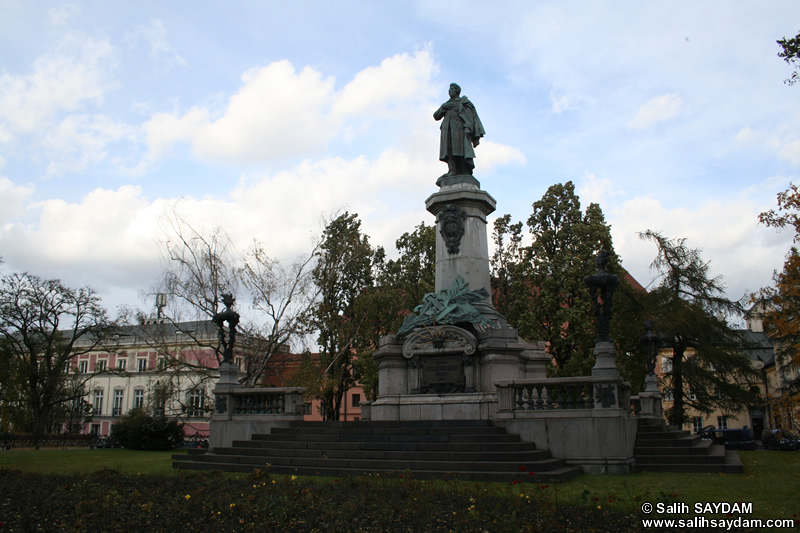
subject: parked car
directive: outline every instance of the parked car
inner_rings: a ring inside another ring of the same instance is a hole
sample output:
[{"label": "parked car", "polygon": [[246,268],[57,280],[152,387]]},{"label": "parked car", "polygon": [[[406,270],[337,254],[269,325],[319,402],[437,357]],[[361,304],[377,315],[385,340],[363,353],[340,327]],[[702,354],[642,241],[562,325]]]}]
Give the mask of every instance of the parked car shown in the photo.
[{"label": "parked car", "polygon": [[758,441],[754,439],[750,429],[746,428],[726,429],[716,429],[713,425],[702,429],[700,432],[702,438],[713,440],[715,444],[720,444],[724,445],[726,449],[737,450],[754,450],[758,448]]},{"label": "parked car", "polygon": [[765,430],[762,435],[762,444],[765,449],[778,450],[796,450],[800,449],[800,439],[795,435],[789,432],[779,428],[769,430]]}]

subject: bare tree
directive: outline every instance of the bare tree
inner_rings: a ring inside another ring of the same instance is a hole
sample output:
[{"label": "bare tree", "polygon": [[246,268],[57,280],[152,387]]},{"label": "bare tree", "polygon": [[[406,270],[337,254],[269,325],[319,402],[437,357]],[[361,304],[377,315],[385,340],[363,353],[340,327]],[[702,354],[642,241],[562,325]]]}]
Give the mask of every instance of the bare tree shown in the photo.
[{"label": "bare tree", "polygon": [[82,401],[82,386],[89,377],[84,375],[79,379],[68,374],[74,357],[91,351],[103,342],[109,326],[106,311],[100,304],[100,299],[91,288],[70,289],[56,279],[48,280],[27,273],[15,274],[0,277],[0,355],[8,372],[9,381],[3,388],[4,400],[17,407],[17,429],[32,431],[38,447],[38,438],[47,432],[56,430],[66,419],[65,413],[72,409],[74,403]]},{"label": "bare tree", "polygon": [[[316,297],[316,291],[310,272],[312,254],[300,258],[288,267],[268,255],[264,243],[255,240],[243,257],[236,255],[231,239],[222,227],[200,228],[193,226],[174,209],[162,218],[162,228],[168,237],[161,243],[164,254],[164,274],[152,292],[167,294],[168,307],[161,318],[180,328],[185,323],[193,326],[184,333],[201,347],[213,349],[218,363],[223,359],[218,340],[196,334],[200,322],[210,324],[211,318],[220,310],[223,293],[235,293],[242,307],[236,351],[243,357],[246,385],[258,384],[270,370],[270,364],[275,354],[287,350],[292,343],[302,341],[306,334],[307,315]],[[206,368],[203,364],[184,358],[178,360],[165,348],[164,355],[171,363],[198,370]]]}]

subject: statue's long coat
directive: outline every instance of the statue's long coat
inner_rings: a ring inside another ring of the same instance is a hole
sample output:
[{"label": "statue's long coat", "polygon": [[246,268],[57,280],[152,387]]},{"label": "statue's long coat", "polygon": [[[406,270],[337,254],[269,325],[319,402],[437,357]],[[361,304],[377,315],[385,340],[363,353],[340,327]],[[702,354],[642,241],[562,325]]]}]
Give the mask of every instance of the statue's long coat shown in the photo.
[{"label": "statue's long coat", "polygon": [[444,109],[440,107],[433,115],[435,120],[442,120],[441,128],[439,160],[446,161],[448,156],[459,156],[469,160],[475,157],[474,147],[478,146],[481,137],[485,135],[485,131],[475,109],[474,105],[465,96],[449,100],[457,104],[455,109]]}]

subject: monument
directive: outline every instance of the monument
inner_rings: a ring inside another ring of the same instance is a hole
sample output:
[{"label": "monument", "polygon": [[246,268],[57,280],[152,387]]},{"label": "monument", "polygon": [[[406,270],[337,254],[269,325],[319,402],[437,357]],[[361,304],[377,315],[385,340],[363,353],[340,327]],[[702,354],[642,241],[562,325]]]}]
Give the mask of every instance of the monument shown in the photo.
[{"label": "monument", "polygon": [[549,361],[542,343],[532,344],[525,342],[492,305],[487,230],[487,217],[495,210],[496,202],[473,175],[476,148],[485,132],[474,105],[454,82],[449,89],[450,99],[434,111],[433,118],[441,123],[439,159],[447,164],[449,171],[437,179],[439,190],[426,199],[426,208],[435,218],[437,230],[436,241],[435,292],[428,294],[396,334],[383,337],[374,355],[379,367],[379,397],[369,406],[372,420],[402,420],[491,419],[497,408],[496,381],[524,378],[545,378],[545,366]]}]

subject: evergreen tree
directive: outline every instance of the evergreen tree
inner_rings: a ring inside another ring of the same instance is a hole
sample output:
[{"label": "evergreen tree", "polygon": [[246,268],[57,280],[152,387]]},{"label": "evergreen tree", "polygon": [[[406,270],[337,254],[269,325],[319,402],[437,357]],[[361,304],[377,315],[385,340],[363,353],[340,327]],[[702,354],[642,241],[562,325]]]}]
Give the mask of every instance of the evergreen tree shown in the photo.
[{"label": "evergreen tree", "polygon": [[735,329],[730,320],[743,312],[740,302],[730,300],[725,296],[722,278],[709,276],[709,263],[701,259],[699,250],[687,247],[685,239],[671,239],[649,230],[639,234],[642,239],[655,243],[658,249],[656,258],[651,266],[657,273],[656,286],[643,296],[646,312],[655,322],[656,328],[670,351],[671,370],[665,373],[665,385],[673,390],[674,401],[671,410],[666,413],[672,424],[682,425],[687,421],[686,408],[691,407],[698,411],[709,413],[717,409],[734,414],[757,400],[750,388],[759,377],[744,351],[746,344],[741,332]]}]

